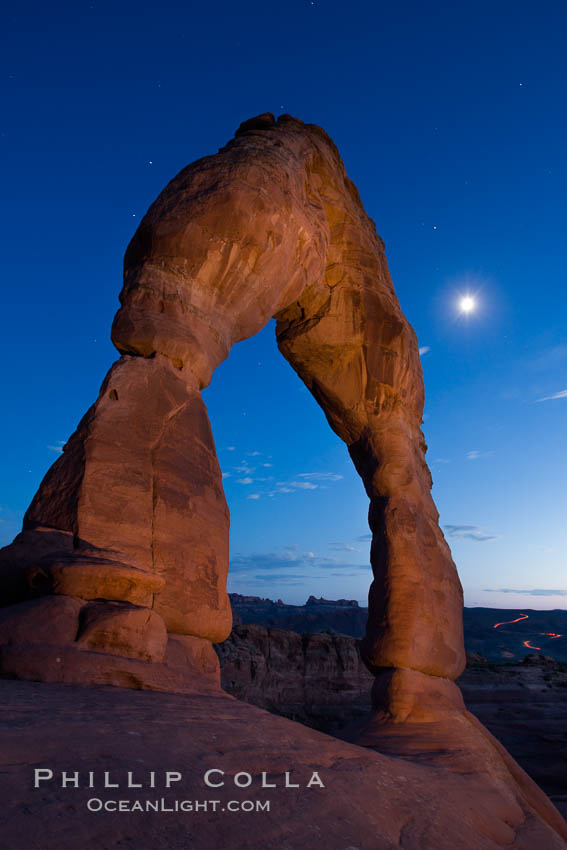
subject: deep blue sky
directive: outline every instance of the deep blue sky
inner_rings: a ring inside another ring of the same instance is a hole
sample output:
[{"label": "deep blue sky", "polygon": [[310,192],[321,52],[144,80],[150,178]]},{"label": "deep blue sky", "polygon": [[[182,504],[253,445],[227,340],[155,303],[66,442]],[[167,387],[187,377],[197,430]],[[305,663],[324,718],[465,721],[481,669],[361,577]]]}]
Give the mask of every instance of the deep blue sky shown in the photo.
[{"label": "deep blue sky", "polygon": [[[567,389],[567,341],[565,331],[566,65],[567,7],[557,2],[404,3],[311,1],[214,3],[91,0],[47,3],[23,2],[4,12],[0,55],[3,102],[0,118],[3,314],[3,415],[1,419],[0,544],[11,540],[46,469],[96,394],[115,353],[108,338],[111,320],[118,305],[123,252],[143,213],[167,181],[187,163],[224,145],[242,120],[264,111],[287,112],[324,127],[332,136],[384,240],[397,293],[422,345],[426,396],[425,432],[437,503],[470,605],[549,608],[567,606],[565,497],[567,397],[549,398]],[[369,582],[367,500],[342,443],[331,433],[318,407],[277,351],[272,326],[235,348],[206,393],[232,515],[232,589],[298,602],[312,594],[365,600]],[[477,292],[479,310],[467,321],[457,317],[456,298],[465,291]]]}]

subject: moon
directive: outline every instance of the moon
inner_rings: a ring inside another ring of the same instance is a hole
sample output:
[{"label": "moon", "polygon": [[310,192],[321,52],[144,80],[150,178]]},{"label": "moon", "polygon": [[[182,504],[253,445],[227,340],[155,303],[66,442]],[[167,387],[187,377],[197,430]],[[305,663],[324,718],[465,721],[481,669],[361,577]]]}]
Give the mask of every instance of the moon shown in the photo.
[{"label": "moon", "polygon": [[474,297],[468,294],[461,297],[458,304],[460,312],[464,314],[470,314],[474,312],[477,307],[477,303]]}]

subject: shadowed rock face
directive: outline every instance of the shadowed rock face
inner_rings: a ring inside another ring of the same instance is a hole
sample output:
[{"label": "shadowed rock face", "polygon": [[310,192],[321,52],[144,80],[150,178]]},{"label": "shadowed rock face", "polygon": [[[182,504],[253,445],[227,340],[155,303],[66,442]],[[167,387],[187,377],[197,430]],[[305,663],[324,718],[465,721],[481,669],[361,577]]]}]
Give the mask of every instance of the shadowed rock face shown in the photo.
[{"label": "shadowed rock face", "polygon": [[234,626],[229,639],[215,647],[220,662],[222,687],[228,693],[240,699],[319,729],[332,735],[347,723],[368,713],[370,709],[370,695],[373,678],[361,661],[356,640],[346,635],[334,634],[304,634],[256,625]]},{"label": "shadowed rock face", "polygon": [[228,560],[228,513],[207,413],[200,392],[235,343],[251,336],[276,317],[278,346],[321,405],[333,430],[344,440],[369,496],[374,578],[363,657],[377,675],[399,668],[446,680],[446,689],[464,667],[461,588],[449,551],[438,526],[420,426],[423,406],[422,374],[415,334],[402,314],[389,275],[383,247],[331,140],[321,129],[284,115],[277,121],[269,114],[246,121],[226,148],[187,167],[165,189],[150,208],[126,252],[121,307],[113,322],[112,339],[122,355],[107,375],[98,398],[47,475],[25,516],[23,533],[1,556],[8,601],[20,602],[32,595],[66,595],[85,600],[104,599],[146,607],[162,619],[168,632],[219,641],[230,632],[230,607],[225,589]]}]

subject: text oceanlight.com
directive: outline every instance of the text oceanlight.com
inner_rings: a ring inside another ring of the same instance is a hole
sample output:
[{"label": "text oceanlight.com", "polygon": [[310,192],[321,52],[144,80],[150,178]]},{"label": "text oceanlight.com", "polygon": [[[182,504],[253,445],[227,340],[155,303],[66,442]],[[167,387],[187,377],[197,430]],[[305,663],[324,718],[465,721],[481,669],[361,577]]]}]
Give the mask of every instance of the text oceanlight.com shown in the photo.
[{"label": "text oceanlight.com", "polygon": [[226,812],[270,812],[270,800],[231,800],[223,803],[219,800],[168,800],[164,798],[149,800],[118,800],[114,799],[104,800],[97,798],[90,798],[86,805],[88,810],[92,812],[181,812],[186,813],[213,812],[217,813]]}]

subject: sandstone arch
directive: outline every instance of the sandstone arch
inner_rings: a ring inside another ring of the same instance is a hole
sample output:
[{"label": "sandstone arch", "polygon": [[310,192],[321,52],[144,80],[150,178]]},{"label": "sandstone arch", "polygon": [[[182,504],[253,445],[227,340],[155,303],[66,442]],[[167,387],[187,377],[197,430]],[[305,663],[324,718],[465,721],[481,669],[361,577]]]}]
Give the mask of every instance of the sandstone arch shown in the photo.
[{"label": "sandstone arch", "polygon": [[[98,398],[43,481],[26,514],[22,533],[2,554],[2,576],[11,607],[4,612],[8,633],[21,618],[33,621],[45,608],[75,623],[77,639],[67,646],[81,657],[62,666],[75,672],[41,674],[89,678],[87,651],[163,663],[168,634],[194,653],[196,640],[207,658],[206,642],[225,639],[232,619],[225,586],[228,563],[228,516],[212,434],[200,392],[235,343],[253,335],[275,316],[278,346],[321,405],[333,430],[344,440],[370,499],[373,579],[367,634],[362,647],[367,665],[380,677],[375,700],[390,711],[408,712],[407,701],[396,709],[394,694],[421,692],[431,678],[435,693],[445,692],[464,666],[460,584],[448,548],[439,529],[421,430],[423,386],[416,336],[401,312],[389,274],[383,247],[331,140],[321,129],[284,115],[276,120],[267,114],[244,123],[226,148],[185,168],[162,192],[147,213],[126,252],[121,307],[114,320],[112,338],[121,355],[107,375]],[[8,648],[7,671],[27,675]]]},{"label": "sandstone arch", "polygon": [[22,534],[0,552],[0,674],[24,679],[219,693],[218,662],[211,643],[229,635],[232,616],[226,593],[229,517],[208,417],[200,392],[234,343],[252,336],[275,315],[278,346],[323,408],[331,427],[344,440],[369,496],[373,579],[363,657],[377,679],[373,690],[374,712],[354,734],[358,743],[468,776],[474,828],[487,846],[524,846],[523,827],[535,813],[565,837],[565,824],[547,798],[465,708],[454,680],[464,667],[461,588],[451,556],[439,528],[421,430],[423,386],[416,336],[403,316],[389,276],[383,247],[330,138],[319,128],[286,116],[263,115],[244,123],[226,148],[185,168],[152,204],[127,250],[121,303],[111,335],[121,355],[105,378],[98,397],[43,480],[25,516]]}]

